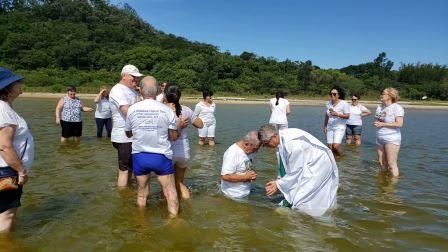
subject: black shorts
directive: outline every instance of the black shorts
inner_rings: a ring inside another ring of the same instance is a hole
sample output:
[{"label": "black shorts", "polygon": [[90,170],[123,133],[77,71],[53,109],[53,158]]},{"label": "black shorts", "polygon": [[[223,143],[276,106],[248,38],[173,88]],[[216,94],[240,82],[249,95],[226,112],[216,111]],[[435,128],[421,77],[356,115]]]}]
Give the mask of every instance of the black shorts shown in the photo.
[{"label": "black shorts", "polygon": [[61,120],[60,123],[62,131],[62,137],[67,138],[74,137],[78,137],[82,136],[82,122],[69,122]]},{"label": "black shorts", "polygon": [[2,213],[10,209],[17,208],[21,206],[21,202],[22,188],[20,187],[16,190],[12,190],[0,192],[0,213]]},{"label": "black shorts", "polygon": [[112,145],[116,148],[118,152],[118,156],[119,170],[132,172],[133,170],[131,153],[132,151],[132,143],[120,143],[112,142]]}]

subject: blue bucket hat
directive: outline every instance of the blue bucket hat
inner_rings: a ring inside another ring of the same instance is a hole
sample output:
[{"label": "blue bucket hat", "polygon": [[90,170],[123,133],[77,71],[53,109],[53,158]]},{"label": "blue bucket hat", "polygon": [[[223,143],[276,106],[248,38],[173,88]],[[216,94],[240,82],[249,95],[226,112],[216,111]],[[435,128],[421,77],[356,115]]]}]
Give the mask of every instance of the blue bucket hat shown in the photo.
[{"label": "blue bucket hat", "polygon": [[15,74],[6,68],[0,67],[0,90],[1,90],[14,83],[23,79],[25,78]]}]

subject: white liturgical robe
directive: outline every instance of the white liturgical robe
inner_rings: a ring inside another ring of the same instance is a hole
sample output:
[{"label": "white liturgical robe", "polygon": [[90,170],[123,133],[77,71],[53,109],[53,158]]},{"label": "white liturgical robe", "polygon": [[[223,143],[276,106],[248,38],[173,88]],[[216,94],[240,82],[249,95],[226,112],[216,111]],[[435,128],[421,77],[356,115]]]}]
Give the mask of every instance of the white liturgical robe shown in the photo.
[{"label": "white liturgical robe", "polygon": [[337,192],[339,180],[338,169],[331,150],[312,135],[302,130],[294,128],[279,130],[280,142],[277,148],[280,157],[284,165],[286,174],[282,177],[278,179],[276,183],[278,188],[282,193],[287,201],[292,204],[292,208],[306,213],[313,216],[322,216],[329,208],[334,207],[337,201]]}]

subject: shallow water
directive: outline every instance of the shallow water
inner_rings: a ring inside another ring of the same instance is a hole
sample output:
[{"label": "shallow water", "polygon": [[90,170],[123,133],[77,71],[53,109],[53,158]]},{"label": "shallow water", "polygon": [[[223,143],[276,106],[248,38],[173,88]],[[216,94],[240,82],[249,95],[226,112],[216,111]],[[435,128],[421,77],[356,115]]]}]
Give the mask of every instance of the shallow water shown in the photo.
[{"label": "shallow water", "polygon": [[[274,150],[261,149],[256,157],[254,167],[258,175],[250,198],[243,202],[235,202],[222,196],[217,188],[223,152],[239,137],[267,122],[269,115],[267,105],[217,105],[217,144],[214,148],[197,146],[197,132],[190,128],[192,159],[185,183],[191,188],[193,197],[190,201],[182,201],[180,217],[172,222],[167,219],[166,204],[160,197],[160,188],[153,178],[148,209],[140,210],[135,207],[135,182],[129,190],[117,191],[115,186],[117,169],[116,153],[107,138],[96,139],[93,113],[84,114],[84,134],[80,144],[71,143],[64,145],[59,144],[60,129],[54,124],[54,107],[57,100],[33,99],[18,99],[14,107],[28,122],[36,141],[36,160],[23,197],[14,232],[10,235],[0,235],[0,248],[14,248],[18,250],[57,251],[129,251],[154,250],[158,251],[177,250],[186,251],[233,250],[291,251],[304,250],[418,250],[437,251],[448,250],[448,149],[447,140],[448,110],[406,110],[402,148],[399,156],[400,178],[392,181],[377,174],[373,118],[366,119],[363,135],[363,144],[361,148],[345,147],[345,158],[338,160],[340,183],[338,194],[338,208],[325,217],[317,219],[300,213],[276,207],[279,197],[264,197],[264,184],[276,176]],[[323,140],[323,107],[294,107],[289,126],[306,130]]]}]

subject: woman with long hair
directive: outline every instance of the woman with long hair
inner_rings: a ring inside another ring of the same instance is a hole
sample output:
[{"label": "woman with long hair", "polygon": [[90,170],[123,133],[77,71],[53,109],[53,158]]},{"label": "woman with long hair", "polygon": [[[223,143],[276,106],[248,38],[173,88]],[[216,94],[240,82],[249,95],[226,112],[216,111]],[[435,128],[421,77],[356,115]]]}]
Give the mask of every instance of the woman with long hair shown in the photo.
[{"label": "woman with long hair", "polygon": [[[190,150],[188,137],[186,128],[181,130],[181,134],[176,140],[171,142],[171,148],[173,152],[173,163],[175,171],[175,180],[177,192],[179,197],[186,199],[190,198],[190,193],[188,189],[184,183],[184,179],[186,170],[190,157]],[[199,117],[195,116],[192,110],[188,107],[180,104],[181,90],[179,86],[174,84],[169,84],[165,89],[165,96],[167,103],[166,105],[172,109],[175,113],[178,120],[182,118],[190,123],[197,128],[200,129],[203,127],[203,122]]]},{"label": "woman with long hair", "polygon": [[275,94],[275,98],[270,99],[269,103],[270,107],[271,115],[269,122],[269,124],[271,124],[275,126],[277,130],[280,130],[288,128],[288,122],[287,117],[291,112],[290,108],[290,104],[288,100],[284,98],[284,96],[283,92],[279,91]]}]

